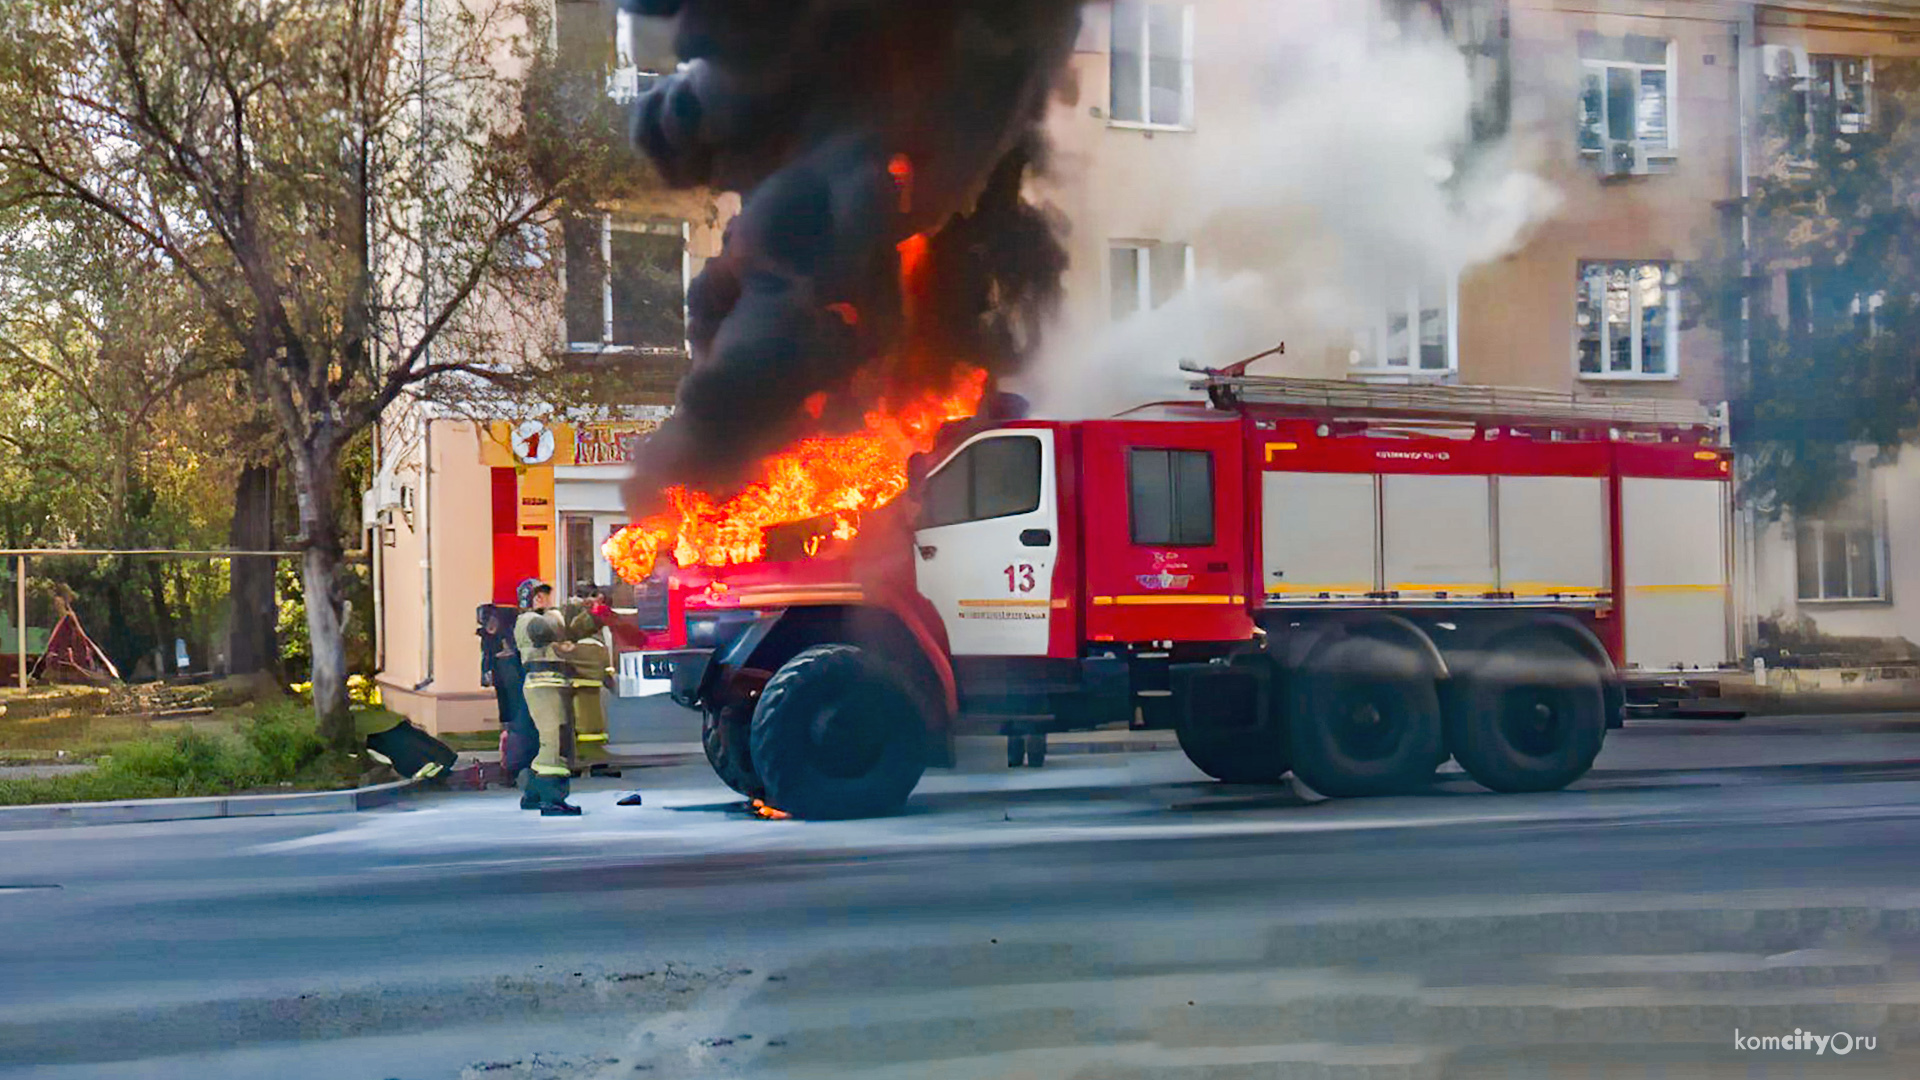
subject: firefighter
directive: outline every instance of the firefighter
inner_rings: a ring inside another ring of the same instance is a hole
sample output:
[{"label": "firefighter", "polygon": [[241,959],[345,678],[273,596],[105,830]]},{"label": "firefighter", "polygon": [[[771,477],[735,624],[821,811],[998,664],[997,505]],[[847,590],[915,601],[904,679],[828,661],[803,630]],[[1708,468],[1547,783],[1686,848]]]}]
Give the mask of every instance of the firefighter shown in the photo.
[{"label": "firefighter", "polygon": [[571,684],[573,731],[576,743],[604,743],[607,731],[606,716],[602,694],[609,675],[610,656],[601,636],[602,627],[592,608],[599,592],[593,585],[577,587],[575,596],[563,609],[564,637],[574,645],[567,659],[573,668]]},{"label": "firefighter", "polygon": [[483,605],[478,610],[482,655],[483,685],[494,689],[502,727],[501,766],[510,784],[518,785],[521,773],[529,767],[538,745],[538,736],[524,698],[524,669],[514,636],[514,627],[520,613],[531,606],[531,587],[523,587],[518,598],[518,610],[502,605]]},{"label": "firefighter", "polygon": [[520,586],[530,603],[516,623],[514,635],[526,670],[524,695],[539,736],[538,750],[532,761],[521,802],[522,809],[538,809],[543,816],[578,816],[582,808],[569,802],[571,771],[566,759],[572,669],[567,657],[573,647],[557,612],[551,611],[552,586],[531,579]]}]

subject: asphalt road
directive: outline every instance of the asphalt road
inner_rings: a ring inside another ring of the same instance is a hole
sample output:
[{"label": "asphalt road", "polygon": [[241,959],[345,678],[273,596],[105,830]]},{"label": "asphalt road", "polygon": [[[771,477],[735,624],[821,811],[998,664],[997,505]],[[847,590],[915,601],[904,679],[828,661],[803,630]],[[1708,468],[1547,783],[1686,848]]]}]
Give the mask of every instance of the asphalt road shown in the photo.
[{"label": "asphalt road", "polygon": [[[585,790],[581,820],[542,819],[515,810],[512,793],[440,795],[361,815],[60,829],[0,835],[0,1076],[8,1078],[818,1076],[1349,1077],[1730,1076],[1920,1076],[1920,718],[1861,717],[1650,725],[1615,734],[1597,771],[1575,791],[1545,796],[1490,796],[1458,777],[1419,797],[1327,803],[1300,791],[1220,787],[1170,753],[1055,758],[1040,772],[997,769],[987,744],[957,772],[930,774],[907,816],[865,823],[760,822],[741,815],[703,769],[657,769]],[[1853,1053],[1734,1049],[1735,1029],[1875,1036]],[[639,809],[613,805],[636,782],[649,796]]]}]

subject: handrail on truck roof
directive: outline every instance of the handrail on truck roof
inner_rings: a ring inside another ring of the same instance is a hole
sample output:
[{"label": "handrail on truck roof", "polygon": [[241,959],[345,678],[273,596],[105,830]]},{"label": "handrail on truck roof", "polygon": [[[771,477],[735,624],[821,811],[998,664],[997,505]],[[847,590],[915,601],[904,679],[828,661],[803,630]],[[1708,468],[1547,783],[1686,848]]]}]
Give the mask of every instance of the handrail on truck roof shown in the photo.
[{"label": "handrail on truck roof", "polygon": [[1180,369],[1196,376],[1189,389],[1205,391],[1214,407],[1231,411],[1250,404],[1405,417],[1442,417],[1504,422],[1563,421],[1603,424],[1616,428],[1637,430],[1685,428],[1710,429],[1724,439],[1727,430],[1725,410],[1687,400],[1651,398],[1613,399],[1527,388],[1462,385],[1385,384],[1245,374],[1232,369],[1218,370],[1183,361]]}]

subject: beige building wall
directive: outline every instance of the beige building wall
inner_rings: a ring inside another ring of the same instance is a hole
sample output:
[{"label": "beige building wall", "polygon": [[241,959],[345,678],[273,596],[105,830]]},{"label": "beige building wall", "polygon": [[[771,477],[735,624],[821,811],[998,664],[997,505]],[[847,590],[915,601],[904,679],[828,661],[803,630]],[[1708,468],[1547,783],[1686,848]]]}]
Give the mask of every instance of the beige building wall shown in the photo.
[{"label": "beige building wall", "polygon": [[[1714,253],[1722,238],[1722,204],[1739,195],[1738,162],[1740,110],[1734,5],[1722,3],[1619,3],[1606,5],[1614,14],[1595,14],[1593,4],[1535,1],[1514,3],[1511,10],[1515,132],[1534,169],[1551,180],[1561,197],[1559,210],[1543,223],[1521,250],[1470,272],[1461,286],[1461,370],[1463,382],[1535,386],[1554,390],[1675,396],[1710,402],[1724,401],[1723,352],[1718,336],[1704,326],[1681,329],[1675,376],[1625,381],[1579,375],[1576,359],[1576,302],[1579,266],[1583,260],[1662,261],[1686,266]],[[1580,157],[1577,139],[1582,32],[1614,37],[1635,35],[1672,41],[1675,163],[1663,174],[1603,179]],[[1682,326],[1692,318],[1682,294]]]},{"label": "beige building wall", "polygon": [[477,730],[498,723],[493,693],[480,685],[480,659],[473,615],[475,607],[492,599],[491,473],[481,461],[480,432],[470,421],[423,417],[420,437],[408,447],[394,469],[400,483],[414,489],[414,510],[391,513],[388,537],[376,550],[382,586],[380,648],[384,663],[377,679],[385,704],[431,731]]},{"label": "beige building wall", "polygon": [[[1463,274],[1457,289],[1458,380],[1596,393],[1672,395],[1716,402],[1725,399],[1721,345],[1707,328],[1683,331],[1675,377],[1628,380],[1578,378],[1575,351],[1577,277],[1581,260],[1658,260],[1684,264],[1711,254],[1719,240],[1723,202],[1738,196],[1739,101],[1734,33],[1739,5],[1714,2],[1618,2],[1601,5],[1565,0],[1515,0],[1508,13],[1512,70],[1513,142],[1521,165],[1552,183],[1560,204],[1516,250]],[[1108,244],[1115,240],[1189,242],[1198,272],[1222,277],[1298,259],[1296,236],[1230,228],[1183,232],[1182,202],[1194,198],[1192,159],[1230,160],[1233,143],[1267,106],[1264,65],[1281,60],[1248,56],[1247,31],[1273,16],[1266,0],[1196,0],[1193,7],[1193,122],[1189,130],[1142,130],[1110,123],[1105,115],[1111,87],[1111,3],[1089,4],[1069,80],[1048,121],[1056,153],[1052,175],[1038,190],[1071,220],[1066,335],[1093,335],[1108,321]],[[1576,137],[1582,69],[1580,33],[1660,37],[1674,41],[1674,116],[1679,158],[1668,173],[1603,181],[1580,157]],[[1255,371],[1339,379],[1350,375],[1351,332],[1289,324],[1277,296],[1272,311],[1238,338],[1255,349],[1285,340],[1286,358],[1262,362]],[[1222,364],[1238,356],[1194,357]]]}]

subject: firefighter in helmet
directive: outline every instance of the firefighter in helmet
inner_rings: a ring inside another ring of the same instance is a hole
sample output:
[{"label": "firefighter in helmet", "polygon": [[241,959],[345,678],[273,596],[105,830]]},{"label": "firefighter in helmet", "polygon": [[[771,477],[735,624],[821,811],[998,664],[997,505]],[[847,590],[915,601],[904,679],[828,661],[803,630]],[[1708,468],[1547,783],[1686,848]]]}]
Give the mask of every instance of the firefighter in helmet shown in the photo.
[{"label": "firefighter in helmet", "polygon": [[548,584],[530,578],[519,586],[525,609],[516,622],[514,636],[526,671],[524,695],[539,736],[539,748],[532,762],[520,805],[525,809],[538,809],[543,816],[576,816],[582,812],[579,806],[569,803],[571,769],[568,763],[569,710],[572,670],[567,654],[574,649],[558,612],[551,610],[553,590]]},{"label": "firefighter in helmet", "polygon": [[574,645],[567,658],[572,667],[572,706],[573,732],[578,756],[584,759],[590,757],[582,744],[603,744],[608,731],[602,692],[609,678],[611,658],[602,637],[602,624],[594,613],[594,604],[599,594],[596,586],[584,585],[576,588],[576,594],[562,609],[565,637]]}]

